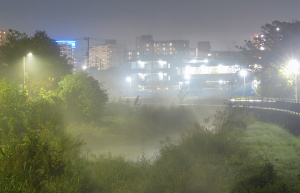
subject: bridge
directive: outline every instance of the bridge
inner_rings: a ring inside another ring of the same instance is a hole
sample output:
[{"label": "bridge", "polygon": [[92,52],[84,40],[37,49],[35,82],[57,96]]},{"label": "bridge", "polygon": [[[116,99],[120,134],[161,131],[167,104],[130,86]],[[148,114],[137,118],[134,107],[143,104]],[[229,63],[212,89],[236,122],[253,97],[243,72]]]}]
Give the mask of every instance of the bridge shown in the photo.
[{"label": "bridge", "polygon": [[[290,99],[258,98],[260,97],[244,98],[214,98],[188,97],[181,101],[177,97],[169,98],[140,98],[141,103],[144,104],[160,106],[163,105],[188,105],[199,106],[199,107],[203,106],[221,108],[225,107],[244,108],[248,112],[250,112],[255,115],[260,121],[274,123],[283,126],[296,136],[300,135],[300,103]],[[131,98],[131,100],[135,101],[135,98]]]}]

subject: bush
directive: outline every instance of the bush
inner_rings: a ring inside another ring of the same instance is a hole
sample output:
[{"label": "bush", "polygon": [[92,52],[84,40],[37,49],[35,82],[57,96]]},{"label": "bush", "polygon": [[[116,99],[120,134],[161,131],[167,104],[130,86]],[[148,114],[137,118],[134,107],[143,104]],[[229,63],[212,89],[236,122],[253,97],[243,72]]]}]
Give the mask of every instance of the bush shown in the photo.
[{"label": "bush", "polygon": [[62,118],[63,114],[61,113],[63,109],[61,106],[62,103],[56,102],[50,102],[52,101],[45,99],[47,98],[38,98],[36,99],[28,102],[28,110],[26,116],[25,114],[26,120],[26,126],[31,129],[35,129],[35,130],[44,126],[50,126],[50,128],[57,129],[57,127],[62,126]]},{"label": "bush", "polygon": [[15,83],[9,84],[7,80],[3,78],[0,82],[0,129],[5,129],[3,130],[8,131],[8,128],[14,128],[20,132],[26,131],[25,130],[25,128],[23,124],[24,118],[27,113],[27,98],[26,93],[22,90],[20,90],[17,84],[18,83]]},{"label": "bush", "polygon": [[51,128],[44,127],[37,130],[31,130],[29,129],[27,133],[23,133],[23,138],[15,137],[13,129],[6,135],[2,135],[1,142],[1,149],[3,153],[0,157],[0,169],[1,173],[0,180],[0,189],[4,192],[77,192],[85,186],[89,185],[81,183],[85,177],[83,169],[79,170],[79,167],[75,167],[82,161],[79,155],[82,142],[62,133],[54,135]]},{"label": "bush", "polygon": [[101,119],[103,111],[105,106],[108,101],[108,96],[106,90],[103,89],[101,84],[95,79],[91,76],[84,72],[80,72],[82,73],[68,75],[64,76],[62,81],[59,84],[58,93],[60,97],[64,100],[66,104],[66,108],[65,115],[68,121],[84,121],[89,122],[94,121],[98,121]]},{"label": "bush", "polygon": [[258,163],[250,164],[246,165],[237,173],[236,180],[230,192],[231,193],[246,193],[250,192],[265,193],[296,193],[300,192],[298,188],[292,186],[289,182],[285,181],[282,177],[280,177],[274,169],[274,165],[269,162],[265,162],[260,164]]}]

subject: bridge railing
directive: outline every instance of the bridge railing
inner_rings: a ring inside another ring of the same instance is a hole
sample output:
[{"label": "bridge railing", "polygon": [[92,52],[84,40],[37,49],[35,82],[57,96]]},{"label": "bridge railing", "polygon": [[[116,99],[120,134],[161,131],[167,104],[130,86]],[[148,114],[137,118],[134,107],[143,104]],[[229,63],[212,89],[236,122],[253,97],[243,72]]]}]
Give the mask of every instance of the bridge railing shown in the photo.
[{"label": "bridge railing", "polygon": [[195,105],[201,105],[218,106],[222,106],[227,105],[235,107],[241,107],[241,106],[249,108],[253,108],[268,109],[285,111],[293,113],[300,114],[300,105],[299,100],[297,103],[295,100],[289,99],[283,99],[265,98],[261,98],[257,97],[253,98],[215,98],[217,97],[212,98],[208,98],[192,97],[194,98],[189,98],[185,99],[184,103],[186,104]]}]

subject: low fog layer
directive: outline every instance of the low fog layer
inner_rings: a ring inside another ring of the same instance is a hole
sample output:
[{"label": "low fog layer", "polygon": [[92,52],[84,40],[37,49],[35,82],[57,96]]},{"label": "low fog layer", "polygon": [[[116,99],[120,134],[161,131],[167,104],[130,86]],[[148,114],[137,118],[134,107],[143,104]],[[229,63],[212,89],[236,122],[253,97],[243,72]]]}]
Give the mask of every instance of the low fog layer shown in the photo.
[{"label": "low fog layer", "polygon": [[[198,123],[202,125],[209,123],[204,123],[204,119],[206,119],[213,116],[217,110],[221,110],[225,107],[211,107],[198,105],[196,106],[180,105],[172,103],[174,105],[164,105],[160,104],[162,101],[166,104],[173,100],[165,98],[158,101],[161,101],[156,105],[157,99],[151,98],[146,100],[140,99],[139,104],[140,108],[144,107],[154,109],[159,111],[160,108],[171,108],[171,106],[175,108],[186,108],[193,116],[192,120],[185,117],[180,118],[183,124],[182,128],[167,128],[171,126],[166,124],[165,129],[160,127],[160,131],[156,131],[149,136],[138,133],[130,133],[131,131],[123,133],[112,133],[107,130],[111,129],[104,126],[92,126],[86,129],[69,130],[74,135],[80,135],[80,137],[85,143],[85,147],[84,145],[82,154],[106,154],[108,153],[115,156],[122,156],[128,159],[137,160],[142,154],[149,158],[153,158],[157,155],[160,148],[166,139],[169,139],[175,142],[179,139],[181,134],[192,128],[194,123]],[[152,99],[152,103],[143,104],[143,101],[148,101]],[[131,104],[133,104],[134,98],[132,98]],[[148,128],[154,130],[157,128]]]}]

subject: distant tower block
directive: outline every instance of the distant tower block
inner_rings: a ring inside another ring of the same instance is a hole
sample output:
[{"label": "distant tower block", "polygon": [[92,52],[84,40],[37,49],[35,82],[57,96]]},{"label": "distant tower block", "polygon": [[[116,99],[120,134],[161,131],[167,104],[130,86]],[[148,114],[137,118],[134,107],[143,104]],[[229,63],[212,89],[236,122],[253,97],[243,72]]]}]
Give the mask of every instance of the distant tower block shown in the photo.
[{"label": "distant tower block", "polygon": [[202,42],[198,42],[198,51],[201,52],[210,52],[211,46],[209,41],[200,41]]}]

